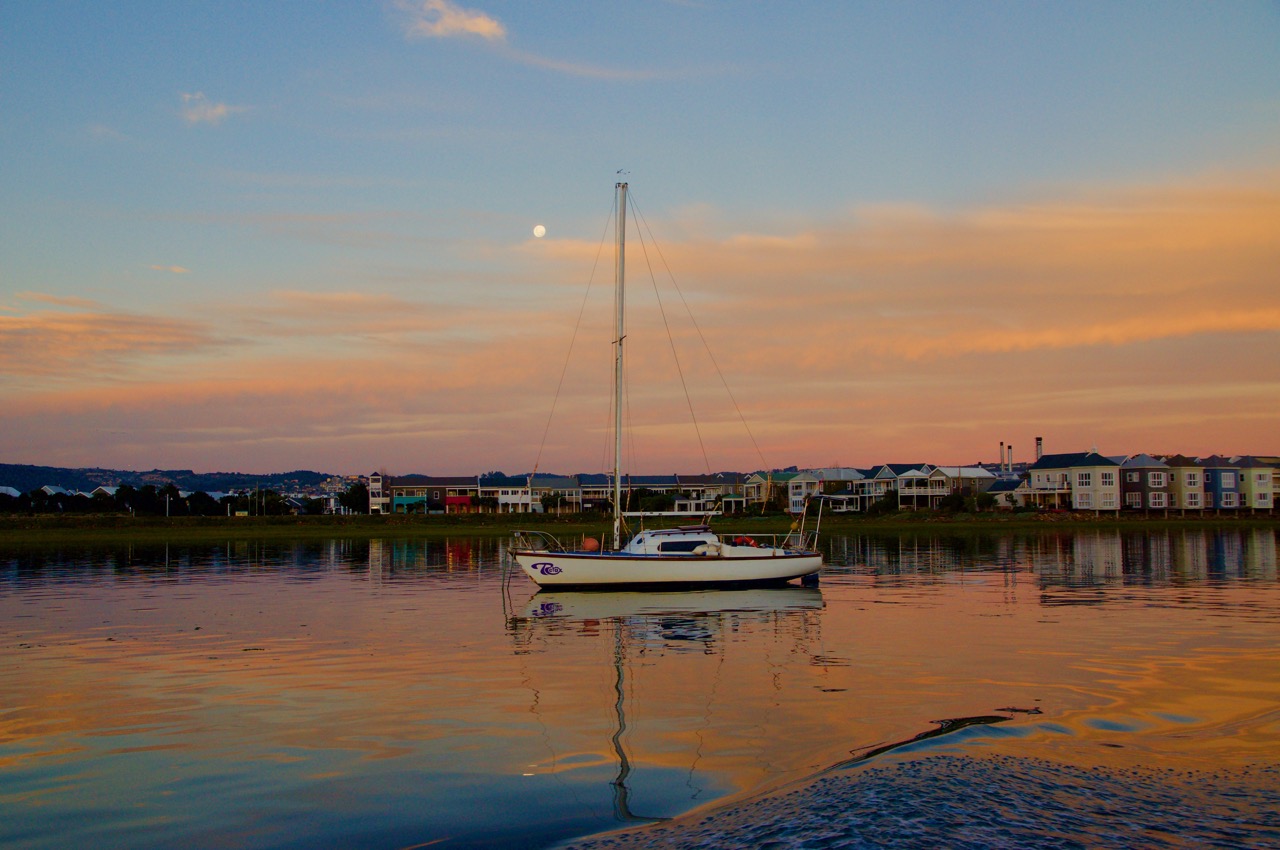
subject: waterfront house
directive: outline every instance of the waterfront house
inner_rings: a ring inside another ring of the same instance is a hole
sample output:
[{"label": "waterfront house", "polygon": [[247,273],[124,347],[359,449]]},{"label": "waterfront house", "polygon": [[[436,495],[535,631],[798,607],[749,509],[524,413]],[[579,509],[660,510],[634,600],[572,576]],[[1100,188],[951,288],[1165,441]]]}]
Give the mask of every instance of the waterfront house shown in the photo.
[{"label": "waterfront house", "polygon": [[1121,463],[1121,490],[1122,508],[1128,510],[1166,510],[1172,506],[1170,471],[1168,464],[1148,454],[1142,453],[1123,459]]},{"label": "waterfront house", "polygon": [[479,493],[478,479],[473,477],[448,477],[417,475],[392,476],[375,473],[369,477],[370,513],[470,513],[480,510],[477,501]]},{"label": "waterfront house", "polygon": [[582,490],[576,477],[545,475],[536,475],[531,478],[532,511],[537,512],[566,513],[576,513],[582,511]]},{"label": "waterfront house", "polygon": [[496,505],[495,510],[499,513],[528,513],[533,511],[533,502],[528,476],[511,476],[496,474],[491,474],[478,478],[478,493],[482,504]]},{"label": "waterfront house", "polygon": [[728,513],[739,511],[743,508],[743,499],[726,497],[741,497],[744,485],[743,477],[737,473],[717,473],[702,475],[690,475],[680,474],[676,476],[679,492],[675,508],[679,513],[702,514],[711,513],[719,510]]},{"label": "waterfront house", "polygon": [[1226,458],[1218,455],[1196,460],[1203,471],[1204,509],[1235,511],[1241,506],[1240,473],[1239,466]]},{"label": "waterfront house", "polygon": [[811,473],[795,471],[776,472],[757,472],[747,478],[744,484],[744,495],[748,505],[760,505],[771,504],[793,514],[802,513],[808,498],[821,494],[821,485],[819,479]]},{"label": "waterfront house", "polygon": [[1204,508],[1203,469],[1192,459],[1180,454],[1162,456],[1170,471],[1170,498],[1172,503],[1170,507],[1184,512],[1189,510],[1198,511]]},{"label": "waterfront house", "polygon": [[866,510],[892,492],[898,494],[897,501],[900,508],[902,504],[902,492],[905,485],[911,487],[914,496],[916,492],[916,484],[927,477],[934,467],[926,463],[888,463],[872,468],[864,480],[866,485],[862,489],[862,510]]},{"label": "waterfront house", "polygon": [[1039,507],[1118,512],[1120,505],[1119,463],[1094,451],[1076,453],[1044,454],[1029,467],[1029,480],[1032,502]]},{"label": "waterfront house", "polygon": [[985,491],[995,499],[995,507],[1003,509],[1014,509],[1024,506],[1028,500],[1030,489],[1026,478],[997,477],[990,487]]},{"label": "waterfront house", "polygon": [[1251,456],[1238,456],[1231,459],[1237,464],[1240,474],[1241,507],[1256,511],[1271,511],[1274,505],[1275,476],[1279,469],[1259,458]]},{"label": "waterfront house", "polygon": [[935,509],[941,505],[943,499],[954,492],[964,496],[975,496],[979,493],[989,491],[998,479],[994,473],[980,466],[958,467],[939,466],[933,468],[926,478],[927,484],[927,507]]}]

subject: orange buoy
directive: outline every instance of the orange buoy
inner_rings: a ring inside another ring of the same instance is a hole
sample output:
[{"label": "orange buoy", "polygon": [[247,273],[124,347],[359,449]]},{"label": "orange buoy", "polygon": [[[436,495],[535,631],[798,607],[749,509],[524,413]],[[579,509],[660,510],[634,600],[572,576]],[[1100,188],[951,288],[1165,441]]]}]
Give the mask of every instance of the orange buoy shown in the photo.
[{"label": "orange buoy", "polygon": [[599,551],[600,547],[600,543],[598,539],[591,537],[585,537],[583,541],[582,547],[584,551],[591,552]]}]

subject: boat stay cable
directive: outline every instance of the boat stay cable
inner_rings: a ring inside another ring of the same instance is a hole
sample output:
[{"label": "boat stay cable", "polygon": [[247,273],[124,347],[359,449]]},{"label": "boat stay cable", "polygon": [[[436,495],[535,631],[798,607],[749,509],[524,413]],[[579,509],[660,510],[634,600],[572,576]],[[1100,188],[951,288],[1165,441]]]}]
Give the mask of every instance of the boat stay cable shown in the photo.
[{"label": "boat stay cable", "polygon": [[[759,459],[762,469],[768,469],[769,466],[744,414],[734,395],[706,337],[694,314],[667,261],[644,216],[631,200],[632,208],[638,222],[649,235],[649,240],[653,243],[655,252],[683,305],[686,313],[735,411]],[[642,247],[645,241],[641,239]]]},{"label": "boat stay cable", "polygon": [[[662,299],[648,250],[648,245],[641,232],[639,241],[649,274],[677,373],[679,378],[708,476],[712,473],[711,466],[679,355],[674,340],[666,309]],[[627,198],[637,221],[644,222],[632,194]],[[654,241],[651,232],[649,241]]]},{"label": "boat stay cable", "polygon": [[612,220],[612,214],[607,218],[593,264],[591,273],[581,303],[561,372],[539,446],[530,480],[530,498],[532,498],[532,479],[538,471],[556,409],[571,360],[574,346],[578,335],[602,254]]}]

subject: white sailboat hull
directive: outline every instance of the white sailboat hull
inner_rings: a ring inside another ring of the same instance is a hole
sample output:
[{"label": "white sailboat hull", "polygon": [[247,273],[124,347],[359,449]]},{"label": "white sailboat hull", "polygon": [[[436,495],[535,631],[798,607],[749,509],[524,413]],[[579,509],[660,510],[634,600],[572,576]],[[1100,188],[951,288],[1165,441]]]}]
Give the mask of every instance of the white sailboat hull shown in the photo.
[{"label": "white sailboat hull", "polygon": [[[822,565],[822,555],[812,552],[790,552],[778,548],[741,553],[726,551],[713,555],[655,555],[620,552],[583,552],[513,551],[513,556],[527,576],[541,587],[742,586],[778,584],[818,572]],[[741,550],[749,547],[724,547]]]}]

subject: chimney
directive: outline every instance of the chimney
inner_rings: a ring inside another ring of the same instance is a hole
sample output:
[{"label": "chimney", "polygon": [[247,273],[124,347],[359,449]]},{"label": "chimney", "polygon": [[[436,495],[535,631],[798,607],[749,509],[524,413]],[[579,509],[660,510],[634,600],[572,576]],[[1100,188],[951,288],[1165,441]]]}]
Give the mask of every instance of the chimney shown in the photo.
[{"label": "chimney", "polygon": [[1043,438],[1038,435],[1035,439],[1036,443],[1035,456],[1037,460],[1041,459],[1043,452]]},{"label": "chimney", "polygon": [[1011,443],[1007,450],[1008,460],[1008,464],[1007,471],[1011,472],[1013,464],[1013,447]]},{"label": "chimney", "polygon": [[1004,472],[1005,466],[1005,445],[1002,440],[1000,443],[1000,452],[999,469]]}]

